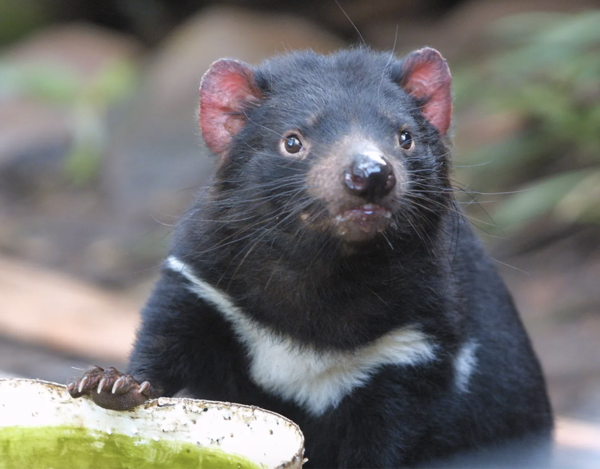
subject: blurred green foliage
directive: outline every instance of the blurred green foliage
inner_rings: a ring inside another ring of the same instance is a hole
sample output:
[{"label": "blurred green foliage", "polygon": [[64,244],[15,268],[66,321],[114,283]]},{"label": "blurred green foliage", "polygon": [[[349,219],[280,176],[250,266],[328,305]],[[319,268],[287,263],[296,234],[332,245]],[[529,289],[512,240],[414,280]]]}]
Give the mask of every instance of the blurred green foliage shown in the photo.
[{"label": "blurred green foliage", "polygon": [[[500,140],[471,149],[459,157],[473,166],[470,179],[488,190],[511,190],[516,192],[505,197],[493,213],[494,221],[504,229],[520,228],[542,216],[551,218],[553,223],[600,223],[600,11],[589,11],[580,14],[531,13],[507,17],[496,23],[490,35],[492,51],[460,67],[455,74],[457,109],[477,108],[480,113],[510,116],[517,125]],[[492,169],[483,163],[493,162]]]},{"label": "blurred green foliage", "polygon": [[77,185],[88,183],[97,175],[101,158],[105,152],[108,142],[106,117],[110,106],[132,94],[137,84],[137,72],[133,63],[124,61],[113,63],[106,67],[92,79],[82,76],[67,68],[50,63],[37,63],[33,65],[17,65],[0,61],[0,97],[20,97],[33,98],[54,106],[65,108],[71,118],[73,137],[69,154],[66,159],[65,169],[70,180]]},{"label": "blurred green foliage", "polygon": [[44,3],[37,0],[0,0],[0,46],[18,39],[49,21],[49,17],[48,13],[44,7]]}]

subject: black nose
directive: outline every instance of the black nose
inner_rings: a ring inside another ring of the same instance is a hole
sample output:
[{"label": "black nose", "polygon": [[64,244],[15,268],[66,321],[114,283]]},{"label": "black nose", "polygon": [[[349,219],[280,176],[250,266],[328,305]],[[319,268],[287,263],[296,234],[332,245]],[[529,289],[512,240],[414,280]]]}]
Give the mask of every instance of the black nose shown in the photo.
[{"label": "black nose", "polygon": [[379,154],[366,153],[356,155],[350,167],[345,173],[345,180],[346,188],[353,194],[365,198],[370,202],[378,201],[390,192],[396,186],[396,180],[392,166],[386,158]]}]

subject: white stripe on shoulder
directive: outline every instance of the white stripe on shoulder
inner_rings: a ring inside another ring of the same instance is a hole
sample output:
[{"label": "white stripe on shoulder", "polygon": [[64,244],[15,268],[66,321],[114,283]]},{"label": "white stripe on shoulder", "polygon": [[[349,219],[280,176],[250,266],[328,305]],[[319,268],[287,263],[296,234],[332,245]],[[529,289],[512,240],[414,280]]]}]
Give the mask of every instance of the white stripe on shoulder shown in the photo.
[{"label": "white stripe on shoulder", "polygon": [[173,256],[169,256],[166,261],[168,266],[171,270],[179,273],[187,279],[193,286],[193,292],[205,301],[209,303],[216,308],[228,319],[233,320],[240,318],[244,318],[242,311],[237,307],[234,304],[227,294],[212,286],[203,280],[196,276],[190,267],[178,259]]},{"label": "white stripe on shoulder", "polygon": [[317,416],[338,405],[341,400],[355,388],[364,385],[379,368],[385,365],[418,365],[435,359],[435,346],[426,335],[412,325],[394,330],[368,345],[354,351],[318,352],[287,337],[281,337],[250,320],[225,292],[220,291],[195,275],[191,268],[177,258],[171,256],[167,260],[167,265],[171,270],[181,273],[190,283],[190,290],[217,309],[232,325],[241,342],[246,346],[250,359],[250,374],[254,382],[269,392],[296,403],[312,414]]},{"label": "white stripe on shoulder", "polygon": [[468,385],[472,374],[476,371],[477,359],[475,354],[478,344],[473,341],[467,341],[461,347],[454,359],[455,383],[458,390],[462,392],[468,392]]}]

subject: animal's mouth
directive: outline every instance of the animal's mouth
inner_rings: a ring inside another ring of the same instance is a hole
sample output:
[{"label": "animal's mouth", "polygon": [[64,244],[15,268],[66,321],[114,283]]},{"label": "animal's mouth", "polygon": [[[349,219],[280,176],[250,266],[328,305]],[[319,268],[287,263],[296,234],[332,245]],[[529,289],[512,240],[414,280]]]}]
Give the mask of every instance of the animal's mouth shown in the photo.
[{"label": "animal's mouth", "polygon": [[381,205],[372,203],[368,203],[361,206],[344,210],[333,219],[334,227],[337,235],[346,241],[353,242],[367,241],[373,238],[388,227],[391,221],[392,213],[386,208]]}]

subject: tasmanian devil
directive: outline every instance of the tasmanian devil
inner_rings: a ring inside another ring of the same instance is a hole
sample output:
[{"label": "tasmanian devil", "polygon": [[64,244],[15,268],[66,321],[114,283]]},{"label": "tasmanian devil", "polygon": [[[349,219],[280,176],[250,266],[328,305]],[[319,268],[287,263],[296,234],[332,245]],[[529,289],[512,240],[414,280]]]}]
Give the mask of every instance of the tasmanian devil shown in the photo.
[{"label": "tasmanian devil", "polygon": [[451,76],[445,60],[432,48],[416,50],[402,59],[364,49],[348,50],[325,56],[307,51],[276,57],[255,68],[230,58],[216,61],[201,80],[199,123],[206,145],[220,162],[213,180],[179,224],[161,276],[144,311],[127,374],[95,368],[67,386],[73,398],[88,393],[97,404],[112,409],[128,409],[154,396],[171,396],[184,388],[194,397],[252,404],[278,412],[297,422],[305,434],[308,465],[316,467],[390,467],[409,466],[503,443],[551,438],[552,418],[542,373],[508,291],[462,215],[451,186],[448,132],[452,115]]}]

